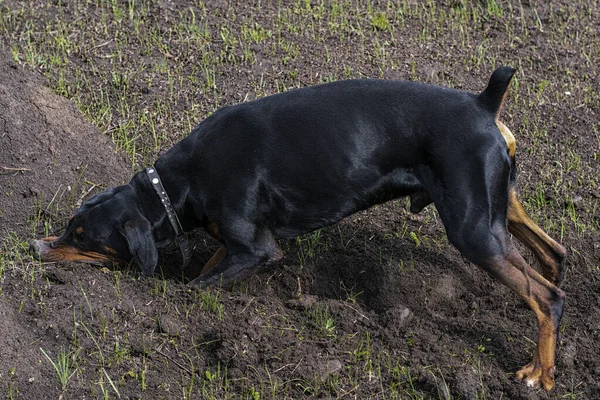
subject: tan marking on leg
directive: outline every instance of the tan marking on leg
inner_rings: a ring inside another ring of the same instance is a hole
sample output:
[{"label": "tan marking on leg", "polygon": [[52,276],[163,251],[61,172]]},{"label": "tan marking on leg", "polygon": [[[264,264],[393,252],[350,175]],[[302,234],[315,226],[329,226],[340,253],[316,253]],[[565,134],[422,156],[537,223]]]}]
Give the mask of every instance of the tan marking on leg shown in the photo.
[{"label": "tan marking on leg", "polygon": [[523,298],[534,312],[538,323],[539,331],[537,345],[532,361],[516,373],[517,378],[525,381],[528,386],[537,387],[541,386],[548,391],[552,390],[554,386],[555,352],[558,329],[562,313],[565,296],[564,292],[549,282],[528,265],[515,248],[504,256],[490,260],[488,269],[489,273]]},{"label": "tan marking on leg", "polygon": [[223,246],[218,249],[204,266],[201,271],[199,276],[202,276],[209,273],[217,264],[223,260],[227,253],[226,247],[224,246]]},{"label": "tan marking on leg", "polygon": [[567,253],[566,249],[550,237],[537,225],[530,218],[519,201],[515,189],[511,189],[509,193],[508,226],[509,232],[513,234],[516,238],[532,251],[540,263],[542,268],[542,276],[555,285],[559,285],[562,279],[563,269]]},{"label": "tan marking on leg", "polygon": [[499,130],[506,142],[510,157],[514,157],[516,150],[516,141],[514,136],[512,133],[500,120],[496,119],[496,124]]},{"label": "tan marking on leg", "polygon": [[205,230],[214,238],[220,241],[221,241],[220,229],[218,225],[213,221],[208,221],[208,222],[205,227]]}]

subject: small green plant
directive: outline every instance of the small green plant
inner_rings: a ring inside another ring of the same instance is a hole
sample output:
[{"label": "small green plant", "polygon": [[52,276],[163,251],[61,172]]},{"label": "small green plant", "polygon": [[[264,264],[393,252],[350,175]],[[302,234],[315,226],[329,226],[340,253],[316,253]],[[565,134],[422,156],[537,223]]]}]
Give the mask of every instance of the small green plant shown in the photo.
[{"label": "small green plant", "polygon": [[357,347],[351,352],[351,362],[356,363],[363,361],[371,360],[372,354],[371,343],[371,339],[370,332],[367,332],[364,339],[360,340]]},{"label": "small green plant", "polygon": [[354,304],[357,303],[357,300],[359,296],[364,292],[361,291],[356,293],[354,287],[350,288],[346,286],[344,282],[342,282],[344,281],[340,282],[340,287],[345,294],[346,296],[346,301],[347,301]]},{"label": "small green plant", "polygon": [[[117,396],[117,398],[121,398],[120,392],[118,390],[114,382],[109,375],[105,368],[101,368],[102,371],[104,376],[113,390]],[[104,387],[104,378],[101,378],[98,382],[98,384],[102,390],[103,398],[108,400],[110,398],[109,393],[110,393],[108,389]]]},{"label": "small green plant", "polygon": [[11,400],[15,398],[15,397],[18,393],[18,389],[16,389],[13,382],[13,378],[16,372],[16,367],[12,367],[9,371],[9,376],[8,393],[8,398]]},{"label": "small green plant", "polygon": [[383,31],[387,31],[390,27],[390,23],[386,15],[387,14],[381,13],[383,12],[378,12],[373,15],[371,20],[373,27],[377,30]]},{"label": "small green plant", "polygon": [[317,255],[322,252],[328,250],[328,245],[326,241],[322,239],[323,229],[319,229],[307,235],[296,237],[296,243],[298,246],[298,257],[300,265],[304,266],[308,261],[314,261]]},{"label": "small green plant", "polygon": [[200,303],[201,309],[206,310],[217,315],[219,320],[222,320],[224,316],[224,309],[223,305],[220,300],[220,291],[218,290],[213,291],[201,290],[194,290],[194,295],[196,299]]},{"label": "small green plant", "polygon": [[419,247],[421,243],[420,236],[419,238],[419,233],[416,233],[412,231],[409,234],[409,236],[415,245],[415,247]]},{"label": "small green plant", "polygon": [[164,278],[158,279],[157,279],[153,282],[154,286],[152,290],[151,291],[152,294],[157,296],[159,297],[163,297],[165,296],[167,292],[168,284],[167,279],[163,277]]},{"label": "small green plant", "polygon": [[336,327],[332,316],[331,315],[328,307],[323,307],[317,304],[309,309],[308,312],[311,319],[319,331],[321,335],[328,338],[332,338],[336,336],[335,331]]},{"label": "small green plant", "polygon": [[76,370],[73,370],[73,367],[71,363],[71,358],[72,354],[62,349],[58,352],[57,356],[57,360],[55,362],[40,346],[40,350],[52,365],[57,373],[59,382],[61,386],[61,390],[65,391],[68,383],[71,377],[75,374]]}]

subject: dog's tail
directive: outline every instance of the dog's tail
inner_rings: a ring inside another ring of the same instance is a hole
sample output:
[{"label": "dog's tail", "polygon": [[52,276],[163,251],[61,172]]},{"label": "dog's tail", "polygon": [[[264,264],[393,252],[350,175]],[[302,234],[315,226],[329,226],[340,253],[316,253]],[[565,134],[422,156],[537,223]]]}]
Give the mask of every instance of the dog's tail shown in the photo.
[{"label": "dog's tail", "polygon": [[516,71],[517,70],[511,67],[503,66],[498,68],[494,71],[486,88],[477,98],[478,103],[485,109],[496,115],[500,112],[502,105],[507,93],[509,85],[513,76]]}]

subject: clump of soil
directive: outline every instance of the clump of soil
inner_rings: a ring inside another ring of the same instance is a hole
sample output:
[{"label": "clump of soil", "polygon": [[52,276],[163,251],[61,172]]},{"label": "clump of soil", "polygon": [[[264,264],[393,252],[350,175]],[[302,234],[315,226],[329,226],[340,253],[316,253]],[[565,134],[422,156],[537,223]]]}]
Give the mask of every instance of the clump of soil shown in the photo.
[{"label": "clump of soil", "polygon": [[74,207],[93,189],[122,183],[130,174],[130,169],[122,156],[118,155],[110,139],[83,118],[73,102],[57,95],[43,85],[42,80],[32,73],[27,73],[10,60],[10,55],[2,54],[0,65],[0,238],[8,232],[25,233],[29,217],[46,213],[51,214],[57,211],[55,205],[67,203]]}]

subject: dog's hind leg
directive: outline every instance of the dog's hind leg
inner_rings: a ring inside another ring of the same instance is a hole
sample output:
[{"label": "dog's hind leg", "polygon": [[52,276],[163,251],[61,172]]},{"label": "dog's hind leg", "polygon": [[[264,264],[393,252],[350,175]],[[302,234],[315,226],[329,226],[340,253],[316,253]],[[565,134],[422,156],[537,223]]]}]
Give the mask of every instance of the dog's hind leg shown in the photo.
[{"label": "dog's hind leg", "polygon": [[[462,203],[453,201],[441,204],[438,210],[445,225],[449,240],[465,257],[476,264],[484,271],[523,298],[535,314],[538,325],[538,335],[537,346],[532,361],[516,373],[517,378],[525,381],[528,386],[541,387],[550,391],[554,386],[555,352],[559,325],[562,315],[565,298],[564,292],[527,264],[512,242],[507,227],[507,219],[508,189],[501,180],[494,180],[501,185],[492,186],[491,196],[480,196],[481,191],[470,191],[464,187],[457,191],[465,199]],[[493,212],[480,212],[480,210],[497,210]],[[506,197],[502,196],[502,192],[506,193]]]},{"label": "dog's hind leg", "polygon": [[513,187],[509,193],[508,224],[509,232],[513,234],[516,238],[532,251],[541,264],[542,270],[542,275],[553,284],[558,286],[562,281],[564,265],[567,254],[566,249],[547,235],[543,230],[530,219],[517,197],[516,191]]},{"label": "dog's hind leg", "polygon": [[[468,229],[462,230],[462,235],[451,240],[461,253],[472,261],[494,278],[522,297],[534,312],[538,323],[538,334],[537,347],[532,361],[516,373],[517,378],[525,381],[528,386],[535,387],[541,386],[546,390],[551,390],[554,386],[555,352],[559,324],[562,316],[565,295],[563,291],[554,285],[532,268],[528,264],[511,242],[505,225],[500,223],[491,224],[491,231],[484,232],[477,229]],[[471,223],[465,226],[473,226]]]},{"label": "dog's hind leg", "polygon": [[529,387],[542,387],[548,391],[554,388],[555,352],[558,333],[558,328],[562,315],[565,296],[564,292],[548,281],[537,272],[529,266],[517,250],[514,248],[504,254],[490,259],[483,269],[521,296],[535,313],[539,329],[537,345],[532,361],[516,373],[517,378],[525,381]]}]

